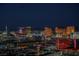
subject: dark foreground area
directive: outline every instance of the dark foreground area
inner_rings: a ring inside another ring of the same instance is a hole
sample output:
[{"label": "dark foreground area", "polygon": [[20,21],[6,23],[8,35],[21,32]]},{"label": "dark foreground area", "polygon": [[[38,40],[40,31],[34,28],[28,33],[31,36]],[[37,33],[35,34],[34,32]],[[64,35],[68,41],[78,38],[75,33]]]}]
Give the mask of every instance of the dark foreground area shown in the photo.
[{"label": "dark foreground area", "polygon": [[[30,49],[0,49],[0,56],[38,56],[38,54],[37,52]],[[79,56],[79,50],[77,51],[72,50],[66,51],[68,50],[62,51],[53,50],[51,51],[42,51],[39,55],[40,56]]]}]

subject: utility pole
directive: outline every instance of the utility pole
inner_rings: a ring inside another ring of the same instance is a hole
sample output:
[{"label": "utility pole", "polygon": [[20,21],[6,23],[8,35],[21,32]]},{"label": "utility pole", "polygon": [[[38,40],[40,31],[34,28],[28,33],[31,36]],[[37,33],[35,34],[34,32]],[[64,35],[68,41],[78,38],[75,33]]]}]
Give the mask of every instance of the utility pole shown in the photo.
[{"label": "utility pole", "polygon": [[40,54],[40,45],[37,45],[37,56],[41,55]]},{"label": "utility pole", "polygon": [[59,51],[59,38],[57,38],[57,48]]},{"label": "utility pole", "polygon": [[76,49],[76,35],[74,35],[74,49]]}]

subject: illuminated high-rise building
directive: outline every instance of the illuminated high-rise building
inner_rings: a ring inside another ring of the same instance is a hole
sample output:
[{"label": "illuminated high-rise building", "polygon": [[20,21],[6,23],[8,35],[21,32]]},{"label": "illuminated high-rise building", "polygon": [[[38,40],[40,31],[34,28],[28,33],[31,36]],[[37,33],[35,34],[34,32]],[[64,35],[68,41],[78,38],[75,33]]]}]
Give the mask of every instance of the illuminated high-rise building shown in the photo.
[{"label": "illuminated high-rise building", "polygon": [[44,27],[44,29],[43,33],[45,37],[51,37],[53,33],[52,28],[48,27]]},{"label": "illuminated high-rise building", "polygon": [[29,27],[20,27],[19,30],[19,34],[27,35],[28,34],[32,32],[31,28],[32,29],[29,25]]},{"label": "illuminated high-rise building", "polygon": [[70,35],[70,34],[75,32],[75,27],[73,26],[68,26],[66,29],[66,34],[69,35]]},{"label": "illuminated high-rise building", "polygon": [[56,27],[55,30],[56,33],[61,34],[62,34],[63,30],[62,28]]}]

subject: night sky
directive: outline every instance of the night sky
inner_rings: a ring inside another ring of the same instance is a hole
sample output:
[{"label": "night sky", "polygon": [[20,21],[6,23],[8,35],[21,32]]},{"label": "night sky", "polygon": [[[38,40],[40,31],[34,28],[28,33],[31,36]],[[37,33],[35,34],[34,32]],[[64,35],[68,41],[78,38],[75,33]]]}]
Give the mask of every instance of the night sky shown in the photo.
[{"label": "night sky", "polygon": [[45,26],[50,26],[54,28],[54,27],[58,26],[62,26],[63,27],[69,25],[74,25],[78,27],[79,27],[79,4],[60,4],[62,3],[58,4],[54,3],[48,4],[44,3],[44,4],[37,3],[37,4],[32,3],[34,4],[26,3],[24,4],[0,4],[0,26],[1,28],[5,26],[7,24],[10,29],[16,28],[20,26],[32,26],[34,28],[43,28]]}]

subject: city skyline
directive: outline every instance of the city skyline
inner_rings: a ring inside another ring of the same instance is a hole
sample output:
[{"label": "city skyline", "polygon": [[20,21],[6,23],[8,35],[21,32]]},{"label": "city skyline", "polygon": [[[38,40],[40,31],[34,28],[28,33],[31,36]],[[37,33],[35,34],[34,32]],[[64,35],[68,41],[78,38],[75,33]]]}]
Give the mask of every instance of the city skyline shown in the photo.
[{"label": "city skyline", "polygon": [[79,56],[79,29],[78,31],[79,27],[79,22],[78,24],[79,20],[79,4],[71,3],[73,4],[69,3],[10,3],[4,4],[6,3],[1,3],[0,6],[0,56],[72,56],[70,55],[75,56]]}]

